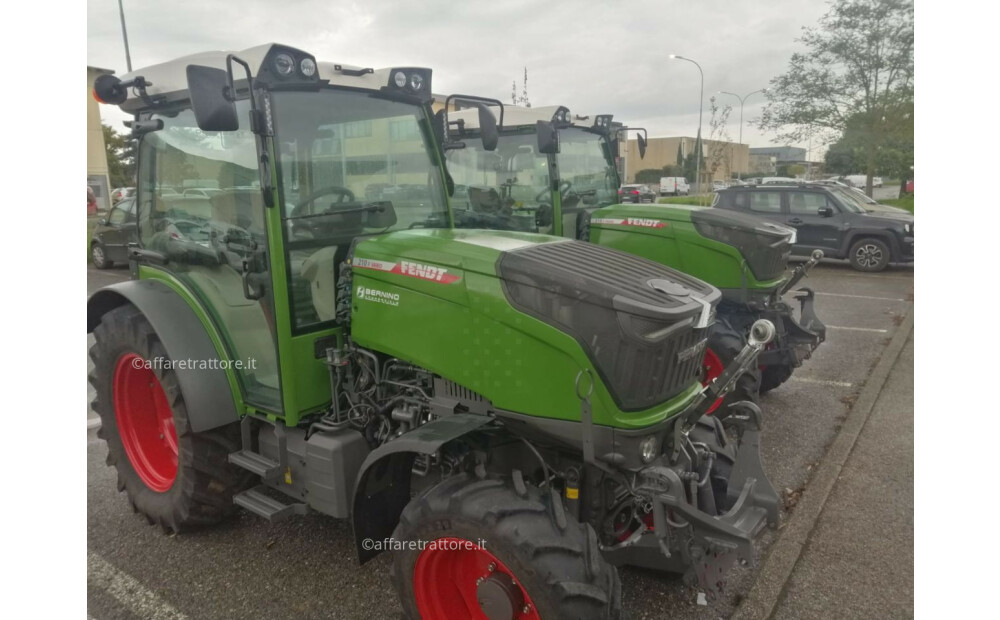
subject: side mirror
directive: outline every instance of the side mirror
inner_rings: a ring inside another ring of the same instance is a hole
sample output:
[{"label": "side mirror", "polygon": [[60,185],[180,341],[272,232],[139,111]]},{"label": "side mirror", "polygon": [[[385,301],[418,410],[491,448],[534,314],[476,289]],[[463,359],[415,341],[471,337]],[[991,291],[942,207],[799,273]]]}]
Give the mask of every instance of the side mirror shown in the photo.
[{"label": "side mirror", "polygon": [[643,159],[646,151],[647,143],[646,138],[641,134],[637,136],[637,140],[640,159]]},{"label": "side mirror", "polygon": [[192,106],[199,129],[206,131],[234,131],[240,129],[235,102],[228,97],[228,74],[225,70],[195,65],[188,65],[186,71]]},{"label": "side mirror", "polygon": [[380,201],[367,204],[364,213],[364,227],[369,228],[387,228],[397,224],[397,216],[391,201]]},{"label": "side mirror", "polygon": [[822,217],[833,217],[834,213],[832,208],[828,206],[818,207],[818,215]]},{"label": "side mirror", "polygon": [[108,225],[109,222],[107,218],[101,218],[100,220],[99,218],[98,224],[104,226]]},{"label": "side mirror", "polygon": [[559,145],[558,132],[552,122],[539,120],[536,124],[536,128],[538,147],[538,152],[542,154],[557,154],[559,151]]},{"label": "side mirror", "polygon": [[484,149],[487,151],[493,151],[497,148],[499,137],[499,133],[495,118],[493,114],[485,105],[477,103],[480,133]]}]

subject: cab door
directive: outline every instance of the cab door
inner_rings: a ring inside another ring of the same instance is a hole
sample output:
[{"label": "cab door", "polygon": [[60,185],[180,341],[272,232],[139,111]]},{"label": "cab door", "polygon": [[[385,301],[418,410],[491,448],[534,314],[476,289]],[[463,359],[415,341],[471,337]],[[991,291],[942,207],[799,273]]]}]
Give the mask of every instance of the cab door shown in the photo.
[{"label": "cab door", "polygon": [[[140,278],[159,279],[193,297],[195,312],[213,325],[224,349],[216,363],[222,365],[237,380],[244,405],[280,416],[283,411],[274,314],[273,288],[268,279],[270,246],[259,179],[256,139],[248,127],[248,101],[237,102],[241,127],[235,132],[204,132],[200,130],[190,109],[159,117],[164,128],[145,135],[140,142],[138,206],[140,246],[167,257],[166,264],[142,264]],[[183,195],[176,194],[174,187],[203,189]]]}]

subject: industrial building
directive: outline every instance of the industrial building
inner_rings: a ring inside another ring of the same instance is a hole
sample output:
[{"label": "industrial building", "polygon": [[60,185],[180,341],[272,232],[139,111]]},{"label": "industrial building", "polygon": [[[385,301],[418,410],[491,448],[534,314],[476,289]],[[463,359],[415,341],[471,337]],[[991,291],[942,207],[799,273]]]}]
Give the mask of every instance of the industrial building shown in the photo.
[{"label": "industrial building", "polygon": [[[697,140],[693,137],[659,137],[649,139],[644,157],[640,159],[637,141],[633,139],[628,141],[622,152],[625,184],[635,182],[635,176],[640,170],[651,169],[661,170],[665,167],[680,165],[683,159],[695,151]],[[702,183],[709,184],[717,180],[728,180],[739,174],[748,174],[750,167],[749,160],[750,148],[745,144],[702,139],[703,160],[702,165]]]},{"label": "industrial building", "polygon": [[99,210],[106,210],[110,208],[109,170],[98,102],[92,96],[94,82],[97,77],[104,74],[113,74],[111,70],[88,66],[87,71],[87,184],[95,194]]}]

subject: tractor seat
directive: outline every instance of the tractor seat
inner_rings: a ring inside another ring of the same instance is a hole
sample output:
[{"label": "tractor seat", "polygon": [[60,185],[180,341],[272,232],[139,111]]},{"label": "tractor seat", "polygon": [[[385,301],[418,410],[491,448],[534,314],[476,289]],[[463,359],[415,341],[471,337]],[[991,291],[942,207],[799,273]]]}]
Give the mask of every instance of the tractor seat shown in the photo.
[{"label": "tractor seat", "polygon": [[329,246],[318,249],[302,262],[301,276],[309,281],[312,301],[315,311],[321,321],[335,320],[336,316],[336,258],[338,246]]}]

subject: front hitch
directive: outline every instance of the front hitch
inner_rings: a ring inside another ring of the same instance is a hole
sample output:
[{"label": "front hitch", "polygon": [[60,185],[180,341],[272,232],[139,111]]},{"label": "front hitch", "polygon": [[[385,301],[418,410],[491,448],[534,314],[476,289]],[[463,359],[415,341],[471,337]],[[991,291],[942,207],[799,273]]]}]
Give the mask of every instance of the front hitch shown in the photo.
[{"label": "front hitch", "polygon": [[821,250],[817,249],[811,253],[811,258],[807,261],[798,265],[794,270],[792,275],[786,283],[781,288],[778,292],[778,297],[782,296],[790,290],[822,259],[824,255]]},{"label": "front hitch", "polygon": [[[681,423],[675,426],[676,432],[687,435],[703,415],[707,415],[713,404],[734,389],[738,378],[757,365],[757,358],[766,345],[775,338],[776,332],[774,324],[766,319],[759,319],[751,326],[747,343],[718,377],[706,385],[682,414]],[[675,441],[675,459],[680,447]]]}]

